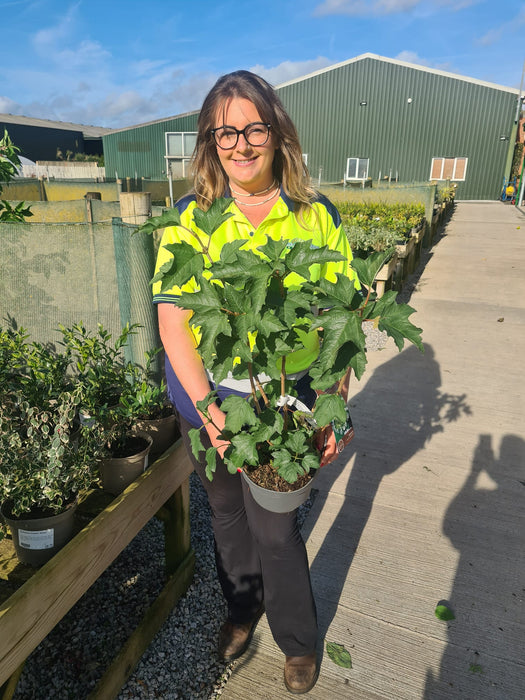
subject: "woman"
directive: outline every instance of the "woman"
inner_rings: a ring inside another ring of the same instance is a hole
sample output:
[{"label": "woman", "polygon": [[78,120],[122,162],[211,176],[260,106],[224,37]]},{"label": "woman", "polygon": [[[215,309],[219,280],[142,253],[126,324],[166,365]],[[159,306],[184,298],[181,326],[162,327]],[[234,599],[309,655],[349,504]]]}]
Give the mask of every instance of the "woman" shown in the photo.
[{"label": "woman", "polygon": [[[239,476],[229,474],[221,459],[211,483],[205,476],[205,466],[194,460],[188,438],[188,430],[202,425],[202,417],[195,404],[209,393],[211,384],[198,352],[189,321],[191,313],[172,304],[179,292],[177,288],[161,294],[159,283],[154,288],[154,302],[158,304],[160,333],[167,357],[166,370],[170,397],[179,412],[183,439],[209,497],[215,539],[218,576],[228,605],[228,618],[219,631],[219,653],[222,659],[230,662],[245,653],[261,614],[265,611],[275,640],[285,655],[284,682],[290,693],[305,693],[315,685],[318,673],[316,654],[317,623],[305,546],[299,531],[295,512],[283,514],[270,513],[257,505]],[[334,206],[310,188],[295,128],[272,87],[258,76],[243,70],[221,77],[205,99],[199,117],[194,162],[194,192],[177,203],[183,225],[198,233],[192,214],[196,206],[206,210],[217,197],[232,196],[231,217],[212,235],[208,249],[213,259],[219,259],[222,244],[243,238],[248,249],[262,245],[267,239],[312,240],[314,245],[327,245],[345,254],[345,262],[328,264],[322,273],[333,280],[337,272],[353,277],[350,267],[351,253]],[[219,402],[229,393],[248,394],[243,383],[230,378],[218,387],[220,400],[209,408],[214,422],[204,425],[208,441],[223,455],[228,443],[221,442],[218,429],[224,426],[225,417]],[[312,406],[315,396],[304,376],[317,351],[315,344],[287,358],[287,364],[306,388],[305,398]],[[170,256],[164,245],[182,240],[193,242],[182,227],[171,227],[164,232],[156,269]],[[337,455],[335,441],[329,438],[322,464],[330,462]]]}]

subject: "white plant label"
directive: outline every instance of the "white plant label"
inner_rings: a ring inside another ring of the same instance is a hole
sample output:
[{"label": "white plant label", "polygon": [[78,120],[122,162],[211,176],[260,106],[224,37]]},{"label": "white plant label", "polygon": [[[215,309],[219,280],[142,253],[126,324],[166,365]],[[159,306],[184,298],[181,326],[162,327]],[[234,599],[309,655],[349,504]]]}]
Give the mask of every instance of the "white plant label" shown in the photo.
[{"label": "white plant label", "polygon": [[54,529],[45,529],[47,530],[35,531],[18,530],[19,543],[20,547],[35,550],[40,550],[53,548],[54,544]]}]

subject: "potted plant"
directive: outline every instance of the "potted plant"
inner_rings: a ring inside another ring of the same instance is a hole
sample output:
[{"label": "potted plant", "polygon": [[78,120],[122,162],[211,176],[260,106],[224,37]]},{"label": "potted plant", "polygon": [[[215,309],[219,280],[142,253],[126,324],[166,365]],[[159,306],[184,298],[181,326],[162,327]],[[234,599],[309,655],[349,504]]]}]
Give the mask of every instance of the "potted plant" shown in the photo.
[{"label": "potted plant", "polygon": [[127,382],[119,399],[120,412],[123,417],[131,417],[133,424],[131,429],[151,435],[153,442],[151,450],[152,458],[160,455],[168,449],[177,439],[179,435],[176,416],[172,405],[167,398],[166,384],[164,379],[156,382],[152,368],[155,357],[161,352],[162,348],[156,348],[151,351],[145,351],[145,366],[129,363],[126,374]]},{"label": "potted plant", "polygon": [[[146,353],[145,367],[125,359],[123,352],[131,333],[135,332],[138,324],[125,326],[114,342],[110,333],[99,323],[96,333],[89,332],[81,322],[69,328],[61,327],[64,345],[69,351],[76,375],[75,379],[82,387],[82,397],[81,422],[91,429],[103,452],[99,467],[103,489],[115,495],[128,486],[148,465],[149,454],[154,442],[152,434],[159,439],[159,426],[144,425],[144,420],[167,418],[169,435],[160,435],[160,439],[169,444],[175,440],[174,427],[175,417],[169,418],[170,408],[167,403],[164,383],[155,384],[151,367],[159,348]],[[156,454],[164,449],[163,444],[159,445],[157,439]]]},{"label": "potted plant", "polygon": [[[352,261],[359,282],[355,283],[340,274],[336,282],[312,281],[310,271],[313,266],[344,259],[340,254],[326,247],[313,249],[310,241],[299,241],[290,249],[285,242],[269,240],[255,252],[243,250],[244,241],[234,241],[223,246],[220,261],[210,259],[206,240],[199,240],[191,231],[196,247],[184,242],[166,246],[173,257],[161,267],[152,281],[162,281],[162,292],[176,285],[180,288],[194,277],[200,288],[193,293],[182,292],[175,304],[194,313],[190,322],[201,329],[199,353],[218,384],[229,375],[250,380],[251,392],[246,399],[231,395],[220,404],[227,417],[222,437],[229,442],[224,458],[230,472],[242,471],[244,476],[271,492],[290,492],[308,483],[320,465],[319,437],[322,430],[331,424],[343,426],[347,419],[346,404],[341,394],[342,380],[351,368],[360,379],[366,366],[364,321],[377,319],[379,329],[388,332],[401,350],[406,338],[422,349],[420,330],[407,319],[414,310],[407,305],[397,304],[395,292],[389,292],[379,299],[372,289],[376,273],[392,254],[392,250]],[[320,394],[312,411],[299,404],[292,383],[285,375],[285,356],[303,347],[300,337],[316,329],[321,340],[319,355],[309,370],[313,387]],[[232,200],[222,199],[214,202],[207,212],[195,210],[199,227],[209,237],[231,214],[225,211]],[[168,225],[181,225],[177,210],[173,210],[144,224],[139,230],[150,232]],[[212,446],[206,451],[207,477],[213,479],[216,451]],[[216,398],[214,391],[196,405],[210,422],[208,407]],[[198,428],[190,432],[193,452],[197,454],[203,450]]]},{"label": "potted plant", "polygon": [[125,326],[114,342],[111,333],[100,324],[97,325],[97,331],[93,333],[86,328],[82,321],[68,328],[58,324],[62,335],[61,344],[70,359],[71,367],[75,382],[81,385],[83,397],[80,413],[81,422],[88,424],[96,417],[104,423],[109,410],[118,405],[123,389],[127,385],[126,376],[127,363],[123,354],[123,349],[126,345],[130,334],[134,333],[138,324]]},{"label": "potted plant", "polygon": [[94,479],[94,464],[99,448],[89,434],[74,437],[75,421],[82,396],[80,387],[72,385],[66,374],[67,358],[36,343],[27,343],[25,330],[6,330],[0,329],[0,496],[1,510],[4,520],[0,528],[0,538],[4,537],[9,525],[18,557],[22,562],[37,566],[44,563],[73,535],[75,502],[79,493],[90,485]]}]

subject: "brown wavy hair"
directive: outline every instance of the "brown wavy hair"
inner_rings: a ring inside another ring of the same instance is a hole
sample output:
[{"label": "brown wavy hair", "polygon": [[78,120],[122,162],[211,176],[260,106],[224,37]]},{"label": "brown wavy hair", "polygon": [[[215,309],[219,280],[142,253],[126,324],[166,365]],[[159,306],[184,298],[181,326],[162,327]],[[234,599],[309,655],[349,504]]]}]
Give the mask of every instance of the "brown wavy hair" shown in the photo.
[{"label": "brown wavy hair", "polygon": [[263,122],[270,123],[277,147],[273,163],[273,174],[282,185],[286,195],[297,204],[297,213],[303,214],[315,195],[314,191],[309,185],[309,174],[302,158],[302,152],[296,128],[272,86],[262,78],[248,71],[241,70],[223,76],[217,81],[204,100],[198,119],[198,130],[192,165],[194,188],[198,206],[206,211],[216,198],[224,196],[228,181],[217,154],[216,145],[210,132],[216,125],[217,114],[221,108],[225,109],[229,101],[236,98],[246,99],[254,104]]}]

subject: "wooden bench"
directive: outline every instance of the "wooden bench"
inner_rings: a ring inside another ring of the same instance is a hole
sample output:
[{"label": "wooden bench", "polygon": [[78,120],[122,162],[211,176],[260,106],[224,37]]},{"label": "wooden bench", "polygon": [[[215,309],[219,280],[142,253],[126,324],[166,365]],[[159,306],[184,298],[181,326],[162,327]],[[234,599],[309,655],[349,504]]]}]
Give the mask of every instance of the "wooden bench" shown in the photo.
[{"label": "wooden bench", "polygon": [[[30,654],[155,514],[164,522],[167,582],[138,625],[104,674],[90,697],[99,700],[114,698],[132,673],[140,658],[180,597],[187,591],[193,577],[195,559],[190,543],[189,502],[189,476],[193,469],[182,442],[180,439],[119,496],[115,498],[45,565],[38,570],[0,605],[0,697],[4,700],[12,698],[26,659]],[[0,561],[0,580],[9,567],[4,554]]]}]

